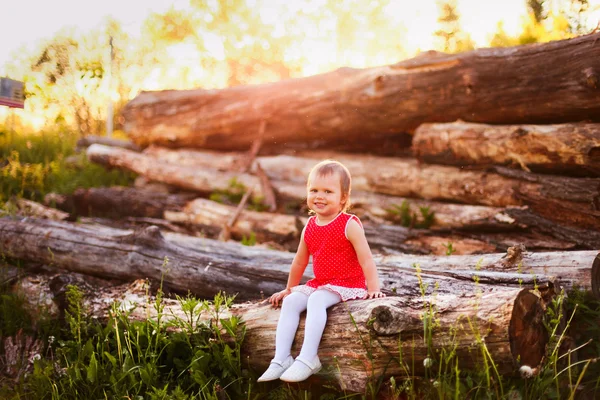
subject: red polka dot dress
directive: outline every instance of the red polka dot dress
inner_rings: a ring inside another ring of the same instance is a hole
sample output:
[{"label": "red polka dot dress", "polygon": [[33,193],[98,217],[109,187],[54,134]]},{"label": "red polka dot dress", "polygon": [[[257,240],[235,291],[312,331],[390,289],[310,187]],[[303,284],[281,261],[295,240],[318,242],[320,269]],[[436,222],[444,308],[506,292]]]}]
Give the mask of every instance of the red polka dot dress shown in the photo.
[{"label": "red polka dot dress", "polygon": [[306,284],[294,287],[291,291],[298,291],[309,295],[317,289],[327,289],[340,295],[342,301],[360,298],[366,298],[367,294],[366,279],[353,246],[346,236],[346,232],[349,221],[353,219],[363,226],[357,216],[341,212],[336,218],[324,225],[318,225],[316,215],[308,219],[304,234],[304,240],[312,257],[315,278],[310,280]]}]

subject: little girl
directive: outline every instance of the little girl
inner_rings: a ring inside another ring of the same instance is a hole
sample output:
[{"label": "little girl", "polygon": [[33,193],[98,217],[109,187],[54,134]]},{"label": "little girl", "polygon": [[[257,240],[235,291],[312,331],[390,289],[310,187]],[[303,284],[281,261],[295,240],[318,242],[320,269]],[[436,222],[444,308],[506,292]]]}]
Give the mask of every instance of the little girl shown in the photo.
[{"label": "little girl", "polygon": [[[301,382],[322,368],[317,352],[326,323],[328,308],[342,301],[358,299],[386,297],[381,291],[375,264],[360,221],[357,216],[345,213],[350,204],[351,178],[346,166],[336,161],[326,160],[314,166],[308,177],[307,188],[307,205],[315,215],[310,217],[302,233],[299,247],[291,266],[286,289],[272,295],[268,300],[276,308],[283,299],[281,313],[276,332],[276,353],[269,367],[257,381],[261,382],[279,379],[289,382]],[[299,356],[294,360],[291,354],[291,348],[299,322],[299,315],[307,310],[304,341]],[[299,284],[311,255],[313,259],[313,269],[315,277],[303,285]]]}]

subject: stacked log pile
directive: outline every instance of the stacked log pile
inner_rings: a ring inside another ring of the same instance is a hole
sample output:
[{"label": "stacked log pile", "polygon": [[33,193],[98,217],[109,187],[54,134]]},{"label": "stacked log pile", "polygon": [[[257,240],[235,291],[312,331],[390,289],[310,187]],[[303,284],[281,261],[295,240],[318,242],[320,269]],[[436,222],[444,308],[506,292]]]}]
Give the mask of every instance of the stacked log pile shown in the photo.
[{"label": "stacked log pile", "polygon": [[[136,145],[128,146],[86,142],[88,159],[111,168],[122,168],[139,174],[136,187],[80,189],[71,196],[51,197],[47,202],[71,213],[61,221],[1,219],[0,249],[9,256],[78,273],[123,281],[162,278],[169,290],[209,297],[222,289],[252,303],[239,304],[230,311],[244,318],[249,328],[245,349],[258,369],[264,368],[272,355],[278,311],[255,301],[285,286],[288,268],[307,217],[305,179],[311,167],[322,158],[334,158],[344,163],[353,174],[352,211],[362,218],[388,298],[343,304],[333,307],[322,347],[336,351],[322,354],[323,363],[340,367],[331,375],[347,390],[361,390],[372,376],[400,374],[398,336],[413,338],[412,344],[402,342],[401,351],[415,353],[416,374],[423,373],[423,311],[433,302],[441,324],[434,334],[434,343],[448,343],[450,331],[457,335],[459,360],[466,369],[477,364],[476,339],[483,336],[500,371],[510,373],[519,365],[540,366],[548,339],[543,322],[546,305],[563,288],[599,291],[600,273],[600,59],[600,33],[569,40],[504,49],[482,49],[456,56],[431,52],[390,66],[356,70],[347,68],[312,77],[260,85],[211,90],[144,92],[130,102],[125,111],[126,129]],[[358,335],[375,335],[380,347],[368,350],[358,344]],[[125,299],[128,287],[105,294],[107,299]],[[255,239],[260,246],[244,246],[227,240],[248,242]],[[474,323],[456,330],[463,317]],[[107,306],[91,307],[102,317]],[[79,216],[84,225],[68,222]],[[40,285],[53,277],[37,277]]]}]

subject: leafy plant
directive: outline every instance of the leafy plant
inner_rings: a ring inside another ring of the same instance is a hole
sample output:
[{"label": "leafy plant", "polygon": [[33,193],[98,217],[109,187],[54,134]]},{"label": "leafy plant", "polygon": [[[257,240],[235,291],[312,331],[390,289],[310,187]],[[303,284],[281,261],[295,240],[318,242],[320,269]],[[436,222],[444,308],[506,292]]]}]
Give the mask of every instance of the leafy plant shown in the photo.
[{"label": "leafy plant", "polygon": [[453,244],[452,242],[448,242],[448,243],[443,245],[446,249],[446,255],[449,256],[456,252],[456,250],[453,246]]},{"label": "leafy plant", "polygon": [[256,234],[253,232],[252,231],[248,237],[247,238],[244,234],[241,241],[241,244],[247,246],[252,246],[256,245]]},{"label": "leafy plant", "polygon": [[[216,202],[233,206],[237,206],[248,189],[245,185],[237,180],[234,176],[228,183],[228,187],[223,190],[216,190],[209,195],[209,199]],[[259,196],[251,196],[248,201],[247,205],[248,209],[256,211],[264,211],[268,209],[268,206],[264,204],[264,198]]]},{"label": "leafy plant", "polygon": [[427,206],[419,206],[419,214],[412,212],[408,201],[404,200],[400,206],[394,204],[386,210],[393,220],[405,227],[421,229],[428,229],[435,221],[435,213]]}]

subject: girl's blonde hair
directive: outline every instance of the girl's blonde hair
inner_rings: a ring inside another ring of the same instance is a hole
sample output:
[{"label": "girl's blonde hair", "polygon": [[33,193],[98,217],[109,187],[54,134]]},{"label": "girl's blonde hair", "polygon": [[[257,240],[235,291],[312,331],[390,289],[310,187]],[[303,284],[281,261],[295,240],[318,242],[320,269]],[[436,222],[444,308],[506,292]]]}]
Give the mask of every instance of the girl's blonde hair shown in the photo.
[{"label": "girl's blonde hair", "polygon": [[307,187],[310,186],[310,180],[312,176],[326,176],[337,173],[340,179],[341,191],[341,195],[343,202],[341,211],[346,212],[350,207],[351,179],[351,175],[348,169],[341,163],[334,160],[324,160],[315,165],[311,170],[308,176]]}]

